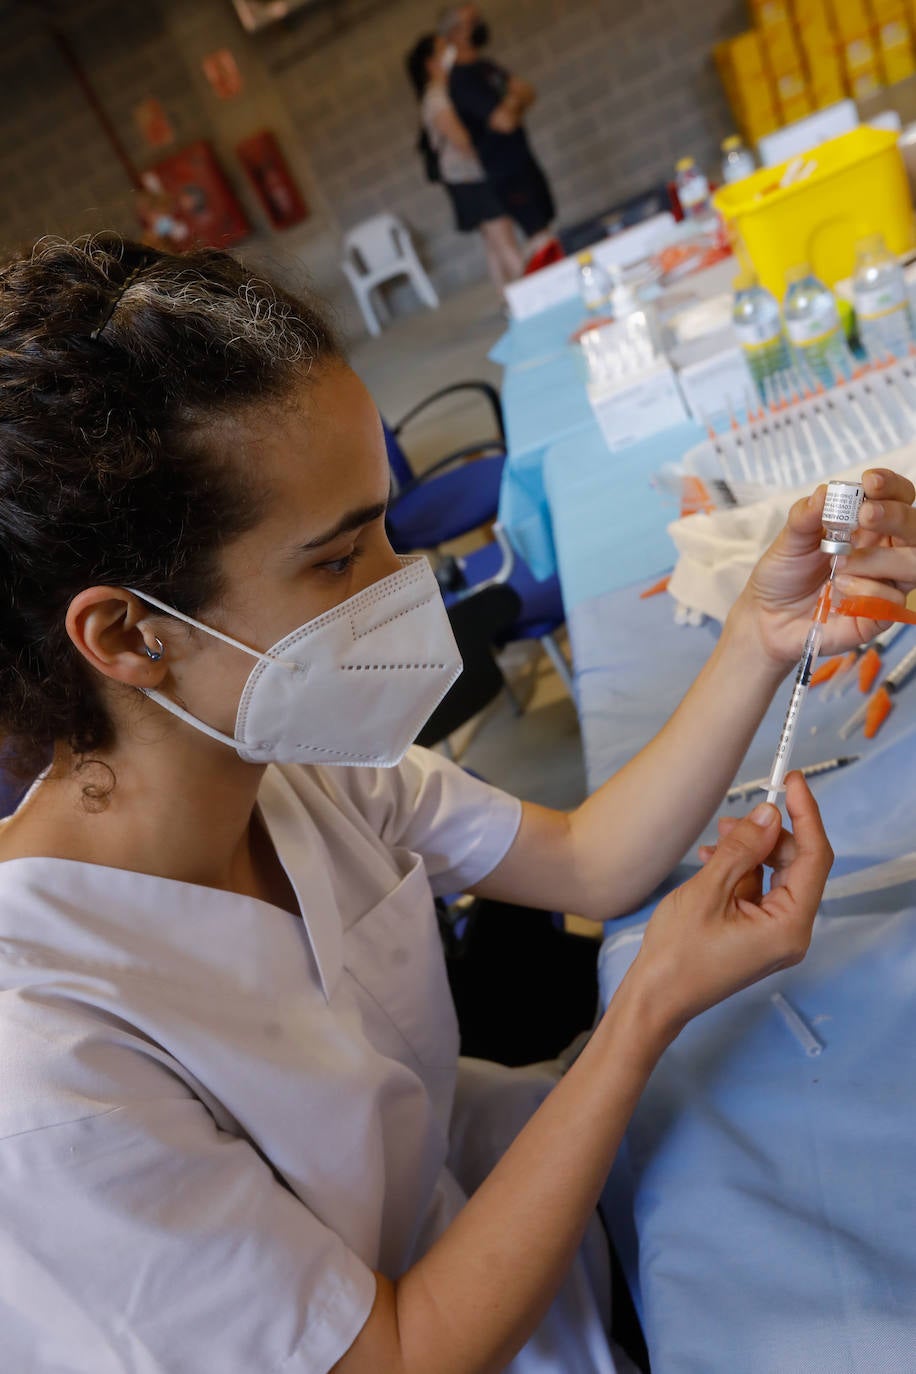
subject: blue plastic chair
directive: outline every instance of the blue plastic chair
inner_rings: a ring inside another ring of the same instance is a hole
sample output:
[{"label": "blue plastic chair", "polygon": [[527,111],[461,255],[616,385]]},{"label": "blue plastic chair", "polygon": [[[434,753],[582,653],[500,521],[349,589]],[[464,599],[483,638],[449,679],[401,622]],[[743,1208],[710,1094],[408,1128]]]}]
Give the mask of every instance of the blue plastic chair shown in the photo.
[{"label": "blue plastic chair", "polygon": [[[387,516],[388,537],[397,552],[407,553],[420,549],[434,549],[495,519],[506,450],[502,408],[497,391],[487,382],[469,381],[440,389],[411,410],[394,427],[382,422],[395,491]],[[438,400],[464,390],[480,392],[490,404],[497,432],[494,436],[465,445],[441,459],[420,475],[415,474],[400,441],[407,424]]]},{"label": "blue plastic chair", "polygon": [[495,541],[454,561],[465,583],[465,588],[446,592],[444,596],[447,607],[475,596],[488,587],[502,584],[510,588],[518,598],[519,608],[513,621],[494,636],[494,645],[500,649],[510,642],[538,639],[570,695],[574,699],[574,687],[569,666],[556,639],[556,634],[566,620],[560,584],[556,575],[542,581],[535,579],[527,565],[515,553],[502,527],[497,522],[494,526]]}]

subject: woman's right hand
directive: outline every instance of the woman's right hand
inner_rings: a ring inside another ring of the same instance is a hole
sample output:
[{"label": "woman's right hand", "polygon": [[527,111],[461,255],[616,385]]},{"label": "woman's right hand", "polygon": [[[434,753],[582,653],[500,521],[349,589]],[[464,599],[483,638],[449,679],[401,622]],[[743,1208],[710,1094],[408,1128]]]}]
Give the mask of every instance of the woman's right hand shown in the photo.
[{"label": "woman's right hand", "polygon": [[[782,831],[778,809],[763,802],[746,819],[721,821],[719,845],[701,850],[703,869],[659,903],[646,929],[640,952],[626,978],[640,984],[642,1004],[649,1007],[665,1041],[674,1037],[688,1020],[734,993],[776,971],[800,962],[808,948],[814,919],[834,857],[816,803],[801,773],[795,772],[786,779],[786,804],[794,832]],[[770,890],[763,896],[763,865],[774,869]]]}]

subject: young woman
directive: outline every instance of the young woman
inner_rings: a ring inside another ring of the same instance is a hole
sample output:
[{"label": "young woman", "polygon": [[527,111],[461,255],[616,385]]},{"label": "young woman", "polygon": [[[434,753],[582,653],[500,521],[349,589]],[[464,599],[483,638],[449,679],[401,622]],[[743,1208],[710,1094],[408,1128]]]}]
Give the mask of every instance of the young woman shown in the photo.
[{"label": "young woman", "polygon": [[[396,557],[384,536],[388,472],[378,413],[313,306],[291,299],[219,252],[175,258],[104,235],[74,244],[46,239],[0,273],[0,726],[24,771],[54,757],[0,834],[0,1282],[5,1367],[31,1371],[403,1374],[613,1370],[581,1242],[628,1117],[658,1057],[689,1018],[764,974],[802,958],[831,858],[815,804],[797,773],[787,789],[793,836],[766,804],[727,829],[703,871],[659,905],[631,971],[579,1058],[524,1125],[513,1086],[526,1076],[470,1064],[457,1078],[457,1034],[433,915],[432,892],[466,890],[607,919],[646,897],[710,817],[776,687],[796,658],[826,563],[818,548],[822,494],[799,503],[729,619],[710,663],[657,740],[571,816],[517,802],[408,743],[458,670],[453,639],[428,565]],[[868,474],[870,547],[852,555],[853,585],[901,596],[914,583],[914,488],[891,472]],[[848,648],[874,625],[832,624],[826,650]],[[774,867],[773,890],[761,896],[761,864]]]},{"label": "young woman", "polygon": [[488,180],[465,127],[457,115],[448,94],[448,79],[454,53],[443,37],[431,34],[420,39],[407,57],[407,71],[420,102],[423,133],[437,160],[439,176],[452,204],[456,229],[460,232],[480,231],[491,278],[499,289],[522,275],[524,262],[512,222]]}]

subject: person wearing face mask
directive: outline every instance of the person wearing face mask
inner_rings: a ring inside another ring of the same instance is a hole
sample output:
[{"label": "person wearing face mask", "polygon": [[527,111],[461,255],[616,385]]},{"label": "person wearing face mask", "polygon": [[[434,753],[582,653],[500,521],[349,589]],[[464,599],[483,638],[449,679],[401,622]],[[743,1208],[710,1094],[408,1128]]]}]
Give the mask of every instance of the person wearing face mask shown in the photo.
[{"label": "person wearing face mask", "polygon": [[456,229],[460,232],[480,231],[492,280],[499,289],[522,274],[523,262],[513,226],[487,179],[467,131],[456,114],[448,95],[447,81],[456,52],[440,35],[428,34],[419,39],[406,59],[407,73],[420,102],[423,146],[435,157],[438,176],[451,201]]},{"label": "person wearing face mask", "polygon": [[466,127],[489,180],[504,208],[528,238],[527,255],[530,259],[553,239],[551,224],[557,214],[548,181],[529,144],[523,122],[526,113],[537,97],[533,87],[480,53],[490,40],[489,26],[482,19],[475,4],[452,6],[440,16],[439,31],[456,53],[449,77],[448,92],[459,118]]},{"label": "person wearing face mask", "polygon": [[[6,764],[38,779],[0,831],[0,1189],[4,1365],[81,1374],[301,1371],[305,1374],[612,1374],[629,1368],[606,1337],[608,1279],[593,1212],[627,1120],[658,1058],[691,1016],[803,955],[832,857],[816,806],[799,773],[786,784],[793,836],[766,804],[729,828],[703,870],[658,905],[632,968],[577,1059],[562,1077],[460,1060],[432,895],[463,890],[606,920],[639,904],[680,857],[716,808],[774,691],[795,662],[825,570],[819,548],[823,492],[799,502],[729,618],[708,665],[658,739],[571,815],[519,802],[410,742],[461,669],[447,616],[428,563],[395,555],[384,532],[389,476],[379,415],[313,302],[295,299],[219,251],[172,256],[104,234],[74,242],[45,238],[0,272],[0,716]],[[900,599],[913,584],[914,488],[891,472],[867,473],[869,540],[846,569]],[[876,626],[844,621],[828,627],[823,651],[839,653]],[[773,867],[772,889],[763,896],[761,864]]]}]

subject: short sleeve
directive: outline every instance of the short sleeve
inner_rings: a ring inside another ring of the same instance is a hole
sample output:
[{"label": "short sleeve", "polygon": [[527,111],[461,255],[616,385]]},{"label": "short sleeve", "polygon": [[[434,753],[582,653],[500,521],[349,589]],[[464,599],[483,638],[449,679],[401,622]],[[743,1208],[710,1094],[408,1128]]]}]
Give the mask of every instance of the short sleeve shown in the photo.
[{"label": "short sleeve", "polygon": [[128,1105],[14,1135],[0,1141],[0,1327],[3,1331],[4,1367],[11,1369],[65,1369],[73,1374],[113,1374],[140,1367],[149,1374],[195,1374],[208,1369],[225,1374],[326,1374],[345,1353],[367,1320],[376,1292],[373,1272],[284,1187],[249,1142],[220,1130],[200,1100],[177,1095]]},{"label": "short sleeve", "polygon": [[422,857],[434,894],[441,895],[463,891],[477,884],[502,861],[515,839],[521,822],[522,805],[519,800],[475,777],[439,754],[414,746],[396,769],[341,769],[351,775],[344,781],[359,792],[353,799],[387,845],[410,849]]}]

